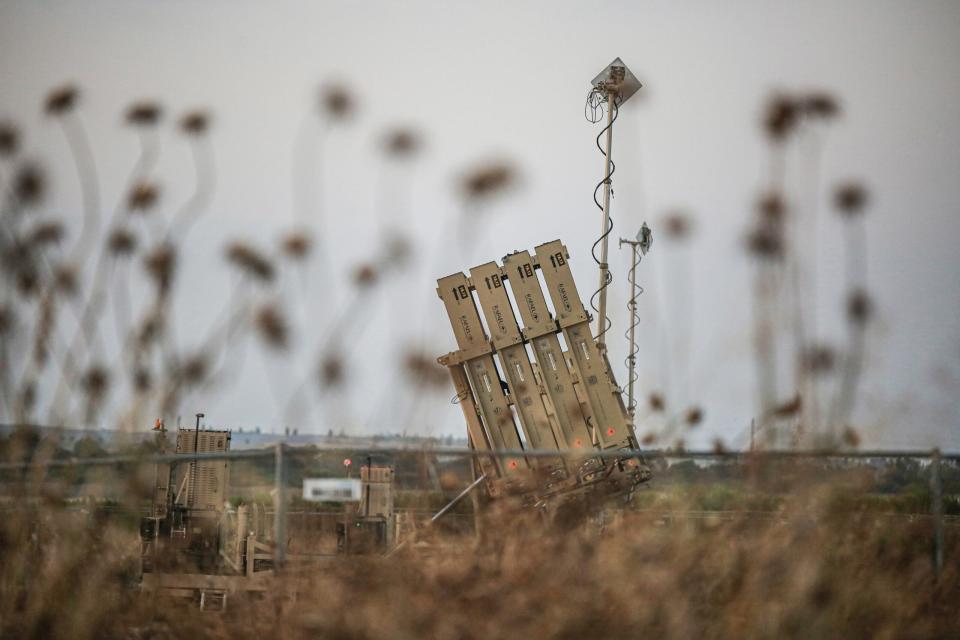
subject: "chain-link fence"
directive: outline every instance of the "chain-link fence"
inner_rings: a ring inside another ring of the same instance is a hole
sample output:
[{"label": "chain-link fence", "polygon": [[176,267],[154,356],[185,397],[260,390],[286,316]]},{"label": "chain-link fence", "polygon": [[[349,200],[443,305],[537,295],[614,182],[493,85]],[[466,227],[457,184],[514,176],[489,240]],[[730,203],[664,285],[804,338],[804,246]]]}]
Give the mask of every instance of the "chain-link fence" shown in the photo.
[{"label": "chain-link fence", "polygon": [[[292,563],[306,564],[350,552],[350,536],[377,519],[376,552],[385,553],[414,539],[426,529],[460,537],[477,535],[476,509],[485,493],[475,462],[484,458],[556,458],[556,451],[520,451],[480,452],[463,448],[346,447],[290,446],[279,442],[271,448],[203,453],[129,454],[78,458],[57,456],[37,445],[32,451],[8,451],[7,461],[0,463],[0,499],[6,510],[53,506],[74,520],[89,518],[120,523],[128,528],[151,517],[172,517],[171,510],[182,515],[191,509],[212,510],[234,531],[239,526],[258,535],[263,546],[258,556],[277,569]],[[617,450],[593,453],[597,458],[642,459],[654,469],[651,481],[599,507],[591,526],[709,527],[724,521],[775,521],[786,517],[782,506],[787,499],[816,487],[832,487],[833,496],[827,508],[848,510],[852,517],[875,519],[877,526],[916,525],[928,533],[935,573],[943,571],[946,534],[955,535],[960,523],[960,454],[935,451],[781,451],[747,452]],[[370,510],[370,496],[362,493],[349,500],[310,497],[303,487],[318,479],[339,479],[389,494],[389,502]],[[379,486],[359,481],[369,468],[389,469],[389,478]],[[201,490],[211,481],[219,504],[202,504]]]}]

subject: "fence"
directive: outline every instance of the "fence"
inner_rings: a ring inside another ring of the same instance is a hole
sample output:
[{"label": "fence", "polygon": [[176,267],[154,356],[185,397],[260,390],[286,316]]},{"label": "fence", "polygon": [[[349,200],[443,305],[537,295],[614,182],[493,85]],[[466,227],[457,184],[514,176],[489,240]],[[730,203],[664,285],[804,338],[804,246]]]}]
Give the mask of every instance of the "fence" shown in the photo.
[{"label": "fence", "polygon": [[[290,515],[288,508],[290,490],[287,472],[292,461],[332,454],[363,457],[414,457],[464,461],[481,457],[559,457],[555,450],[518,450],[480,451],[464,448],[367,447],[362,449],[343,447],[294,447],[279,442],[271,448],[194,454],[124,455],[89,458],[74,458],[0,463],[0,476],[14,472],[31,472],[33,481],[41,482],[52,469],[91,467],[123,468],[133,465],[147,465],[200,462],[213,460],[250,461],[272,461],[273,541],[274,566],[283,567],[287,554],[287,528]],[[853,451],[820,450],[735,451],[612,450],[591,452],[591,457],[608,458],[641,457],[648,461],[733,461],[745,463],[761,463],[782,460],[888,461],[905,460],[929,461],[929,496],[933,538],[932,543],[935,574],[939,576],[944,566],[944,525],[960,526],[958,518],[944,515],[943,462],[954,464],[960,462],[960,452],[943,452],[935,450],[875,450]],[[729,517],[722,512],[685,511],[647,514],[667,520]],[[583,452],[560,452],[558,455],[583,457]],[[324,514],[316,512],[308,516],[320,521]],[[758,512],[756,517],[770,517],[772,512]],[[421,509],[421,516],[427,517],[431,513]],[[309,517],[301,513],[293,515],[302,519]],[[438,515],[445,512],[445,508],[434,511]],[[737,516],[743,517],[746,512],[740,511]]]}]

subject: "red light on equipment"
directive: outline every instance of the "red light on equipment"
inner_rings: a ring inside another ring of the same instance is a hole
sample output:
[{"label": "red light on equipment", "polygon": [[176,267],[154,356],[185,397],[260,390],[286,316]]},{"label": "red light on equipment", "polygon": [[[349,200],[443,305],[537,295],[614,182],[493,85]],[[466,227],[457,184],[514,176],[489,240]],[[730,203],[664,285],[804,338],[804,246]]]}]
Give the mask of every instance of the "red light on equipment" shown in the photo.
[{"label": "red light on equipment", "polygon": [[609,429],[608,427],[607,434],[609,436],[613,436],[615,433],[615,429],[611,427]]},{"label": "red light on equipment", "polygon": [[575,447],[579,447],[578,448],[582,446],[582,442],[580,438],[576,439],[574,443]]},{"label": "red light on equipment", "polygon": [[510,469],[515,469],[518,467],[518,463],[514,460],[511,460],[508,465]]}]

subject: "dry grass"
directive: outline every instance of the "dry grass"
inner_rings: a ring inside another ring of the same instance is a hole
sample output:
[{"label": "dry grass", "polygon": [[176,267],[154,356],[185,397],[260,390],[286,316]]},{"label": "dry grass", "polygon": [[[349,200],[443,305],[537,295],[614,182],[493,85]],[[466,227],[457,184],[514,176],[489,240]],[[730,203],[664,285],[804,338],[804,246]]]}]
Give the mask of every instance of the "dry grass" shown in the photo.
[{"label": "dry grass", "polygon": [[547,527],[535,513],[496,509],[488,511],[480,525],[481,536],[424,535],[389,557],[339,558],[306,573],[294,566],[267,597],[231,596],[226,613],[200,612],[196,606],[137,595],[136,531],[93,514],[79,514],[42,501],[6,513],[0,524],[0,637],[72,638],[385,637],[395,638],[608,637],[820,638],[825,637],[919,638],[950,637],[960,632],[960,572],[954,559],[960,554],[960,536],[955,526],[947,528],[947,565],[939,581],[934,579],[930,557],[930,520],[923,518],[894,520],[869,512],[839,508],[842,488],[802,481],[780,510],[761,519],[746,511],[723,518],[662,520],[641,511],[609,512],[602,532],[593,521],[570,528]]}]

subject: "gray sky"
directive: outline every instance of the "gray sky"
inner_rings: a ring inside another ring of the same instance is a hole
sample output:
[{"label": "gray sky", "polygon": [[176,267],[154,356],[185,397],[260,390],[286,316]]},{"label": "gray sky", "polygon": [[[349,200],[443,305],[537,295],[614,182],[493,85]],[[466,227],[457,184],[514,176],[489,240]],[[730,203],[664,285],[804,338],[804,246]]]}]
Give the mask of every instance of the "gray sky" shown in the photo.
[{"label": "gray sky", "polygon": [[[173,114],[200,105],[215,114],[211,137],[217,164],[217,189],[212,206],[188,241],[184,282],[177,299],[181,345],[201,335],[228,297],[230,277],[220,249],[226,239],[245,238],[268,249],[292,220],[291,165],[293,142],[322,81],[341,80],[356,92],[361,110],[328,138],[323,200],[335,277],[310,276],[310,302],[295,312],[316,319],[321,294],[347,301],[346,272],[375,251],[383,213],[375,209],[384,171],[376,144],[385,126],[408,124],[423,133],[427,150],[410,170],[411,215],[404,218],[421,248],[417,269],[391,281],[362,314],[371,317],[355,353],[358,383],[336,411],[316,411],[301,431],[326,432],[332,415],[352,432],[398,431],[404,426],[371,420],[374,410],[396,378],[390,342],[428,330],[436,355],[454,348],[452,335],[433,291],[436,277],[559,237],[568,245],[582,296],[593,290],[596,278],[589,251],[600,222],[590,196],[603,168],[592,139],[599,130],[582,117],[589,79],[619,55],[647,87],[622,111],[615,138],[614,237],[631,236],[645,219],[659,232],[664,211],[680,206],[696,219],[692,242],[674,247],[660,233],[641,271],[641,393],[665,387],[674,404],[700,403],[707,417],[690,444],[741,437],[754,408],[750,339],[750,266],[741,241],[768,162],[758,123],[762,102],[772,90],[829,90],[841,100],[844,116],[826,133],[820,185],[820,235],[807,240],[820,277],[818,317],[823,340],[843,345],[840,226],[828,206],[831,185],[852,176],[869,184],[869,276],[879,315],[870,335],[868,369],[856,417],[869,443],[960,447],[960,283],[956,243],[960,235],[960,4],[953,2],[658,3],[242,2],[4,2],[0,6],[0,118],[14,119],[27,129],[26,147],[55,174],[51,210],[75,215],[80,193],[60,134],[38,109],[49,87],[71,80],[83,88],[82,116],[93,138],[107,207],[115,201],[137,152],[137,139],[121,122],[122,111],[133,99],[156,98]],[[214,399],[192,397],[182,413],[204,410],[213,423],[245,428],[278,424],[284,394],[308,369],[316,332],[304,334],[293,361],[270,360],[250,348],[232,385]],[[509,158],[522,173],[522,187],[484,212],[468,255],[433,254],[438,234],[460,210],[454,183],[465,167],[487,158]],[[163,185],[166,215],[190,193],[190,151],[169,125],[155,178]],[[431,395],[412,432],[463,433],[462,418],[446,392]],[[625,253],[614,251],[613,336],[625,329]],[[625,347],[614,338],[612,361],[620,364]]]}]

